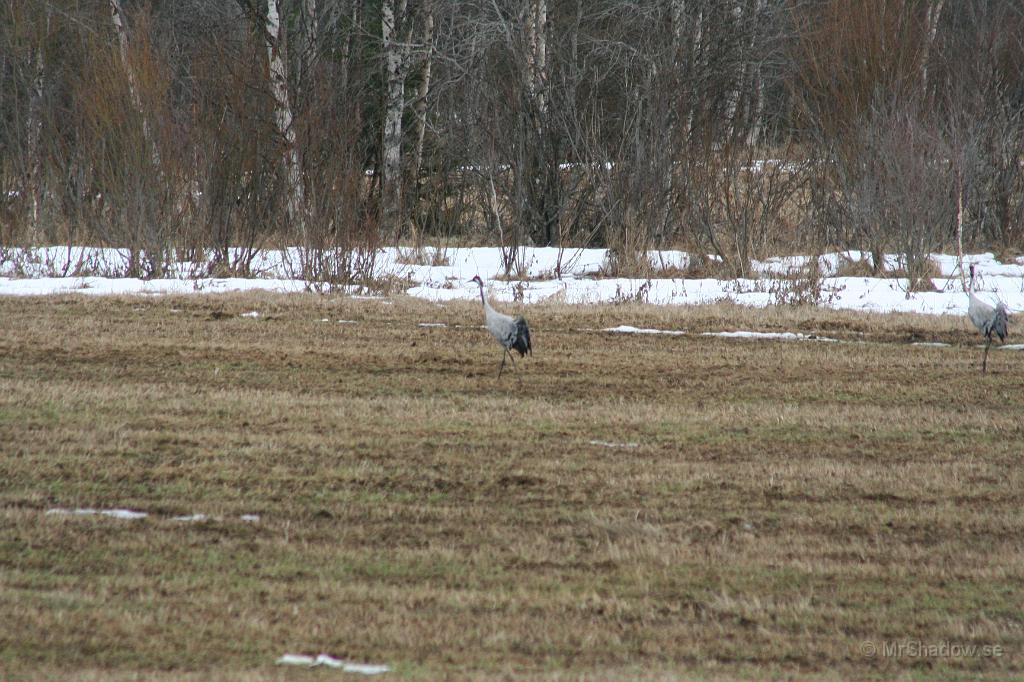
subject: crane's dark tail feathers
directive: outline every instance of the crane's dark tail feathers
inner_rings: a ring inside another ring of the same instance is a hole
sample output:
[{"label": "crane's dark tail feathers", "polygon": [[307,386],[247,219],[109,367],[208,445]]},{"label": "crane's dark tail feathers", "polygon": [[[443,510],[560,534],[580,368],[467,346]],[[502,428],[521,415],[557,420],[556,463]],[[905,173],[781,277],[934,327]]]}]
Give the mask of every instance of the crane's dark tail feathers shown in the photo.
[{"label": "crane's dark tail feathers", "polygon": [[996,307],[993,319],[987,335],[990,340],[993,333],[998,336],[1002,343],[1008,334],[1008,316],[1007,309],[1001,301]]},{"label": "crane's dark tail feathers", "polygon": [[524,318],[520,316],[515,319],[516,331],[515,337],[510,349],[517,351],[522,358],[528,353],[532,355],[532,348],[528,326]]}]

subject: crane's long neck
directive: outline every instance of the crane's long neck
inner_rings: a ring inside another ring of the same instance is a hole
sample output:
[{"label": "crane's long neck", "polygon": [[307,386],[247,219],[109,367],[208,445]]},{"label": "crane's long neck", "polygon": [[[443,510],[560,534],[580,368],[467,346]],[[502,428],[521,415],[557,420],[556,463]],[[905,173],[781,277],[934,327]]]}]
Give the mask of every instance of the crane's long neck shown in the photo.
[{"label": "crane's long neck", "polygon": [[480,290],[480,296],[483,308],[486,316],[494,312],[485,297],[484,291],[484,287],[482,283],[479,284]]}]

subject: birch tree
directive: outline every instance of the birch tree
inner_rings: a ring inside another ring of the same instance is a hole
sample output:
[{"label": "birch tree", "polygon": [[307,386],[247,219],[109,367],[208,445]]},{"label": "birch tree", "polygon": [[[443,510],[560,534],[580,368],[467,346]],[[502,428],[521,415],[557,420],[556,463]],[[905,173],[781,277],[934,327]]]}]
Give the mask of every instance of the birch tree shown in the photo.
[{"label": "birch tree", "polygon": [[411,23],[406,15],[407,0],[383,0],[381,25],[386,81],[386,87],[382,136],[382,178],[381,189],[382,211],[382,225],[390,236],[396,239],[401,235],[403,218],[402,201],[402,157],[403,115],[405,107],[405,83],[409,58],[409,36],[402,36],[399,31],[403,28],[410,29]]},{"label": "birch tree", "polygon": [[288,89],[288,54],[287,31],[281,27],[281,11],[284,0],[269,0],[265,22],[265,30],[269,68],[270,89],[274,104],[274,119],[277,131],[284,144],[283,153],[287,198],[287,214],[290,225],[297,227],[304,243],[305,239],[305,204],[301,160],[294,127],[294,118]]},{"label": "birch tree", "polygon": [[143,135],[146,143],[150,148],[152,161],[157,173],[161,173],[162,166],[160,153],[145,109],[141,98],[137,76],[130,57],[128,37],[124,21],[124,14],[120,0],[110,0],[111,16],[118,43],[121,60],[126,76],[131,102],[142,120]]},{"label": "birch tree", "polygon": [[[27,122],[27,149],[26,190],[30,199],[29,222],[30,234],[35,235],[39,227],[42,165],[43,102],[45,79],[45,64],[42,45],[37,45],[34,51],[33,69],[29,99]],[[45,21],[49,25],[49,15]]]}]

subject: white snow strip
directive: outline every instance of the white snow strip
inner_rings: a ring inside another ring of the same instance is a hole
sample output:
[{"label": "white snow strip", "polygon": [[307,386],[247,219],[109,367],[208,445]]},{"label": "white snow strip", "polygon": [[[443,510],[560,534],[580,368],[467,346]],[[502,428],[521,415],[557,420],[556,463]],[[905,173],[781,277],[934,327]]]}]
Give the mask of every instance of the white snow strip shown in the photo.
[{"label": "white snow strip", "polygon": [[940,342],[915,342],[910,345],[916,346],[927,347],[950,347],[951,344]]},{"label": "white snow strip", "polygon": [[633,442],[619,443],[596,440],[591,440],[588,444],[611,448],[635,448],[639,447],[639,444]]},{"label": "white snow strip", "polygon": [[[73,509],[63,508],[51,508],[46,511],[45,515],[97,515],[126,520],[134,520],[150,517],[149,513],[145,512],[126,509],[112,509],[78,508]],[[224,520],[220,517],[211,517],[202,513],[166,517],[169,521],[178,522],[201,522],[212,518],[218,521]],[[238,519],[245,522],[260,522],[260,516],[256,514],[241,514]]]},{"label": "white snow strip", "polygon": [[252,318],[256,318],[260,317],[260,313],[259,312],[254,310],[249,312],[243,313],[240,315],[241,317]]},{"label": "white snow strip", "polygon": [[198,513],[196,514],[177,516],[171,517],[170,521],[181,522],[199,522],[207,520],[209,518],[206,514]]},{"label": "white snow strip", "polygon": [[688,333],[684,330],[665,330],[645,328],[639,328],[628,325],[621,325],[616,327],[602,329],[601,331],[615,333],[653,334],[680,335],[684,335]]},{"label": "white snow strip", "polygon": [[389,672],[390,668],[385,665],[355,663],[334,658],[326,654],[320,654],[316,657],[298,654],[285,654],[276,660],[276,665],[291,665],[309,667],[323,666],[341,670],[345,672],[373,675]]},{"label": "white snow strip", "polygon": [[99,510],[91,508],[63,509],[65,508],[53,508],[46,511],[46,515],[100,515],[119,519],[130,520],[142,519],[148,516],[147,512],[142,512],[125,509],[119,509]]},{"label": "white snow strip", "polygon": [[1024,350],[1024,344],[1008,344],[1006,345],[998,346],[999,349],[1004,350]]},{"label": "white snow strip", "polygon": [[435,328],[444,328],[448,325],[444,323],[421,323],[417,323],[419,327]]},{"label": "white snow strip", "polygon": [[700,335],[705,336],[710,336],[730,338],[770,339],[785,340],[801,340],[831,342],[839,342],[836,339],[814,335],[806,335],[802,333],[786,332],[764,332],[742,331],[726,331],[722,332],[705,332]]},{"label": "white snow strip", "polygon": [[145,518],[149,515],[145,512],[142,512],[124,509],[115,509],[111,510],[104,510],[99,513],[103,515],[120,519],[131,520]]},{"label": "white snow strip", "polygon": [[337,323],[340,324],[357,324],[357,321],[353,320],[338,320]]},{"label": "white snow strip", "polygon": [[[491,302],[517,306],[556,301],[570,304],[643,303],[659,305],[699,305],[725,301],[761,308],[789,302],[799,280],[785,279],[803,272],[815,256],[781,256],[751,262],[751,279],[674,278],[693,261],[690,253],[674,250],[647,252],[654,272],[652,278],[593,277],[608,266],[607,249],[517,248],[511,274],[523,280],[494,279],[508,271],[509,251],[496,247],[446,248],[446,265],[408,265],[401,249],[387,247],[373,253],[373,277],[398,277],[409,282],[406,294],[435,302],[477,300],[478,290],[469,278],[478,273],[486,279]],[[168,278],[146,280],[121,276],[132,257],[126,249],[54,246],[24,249],[7,249],[0,260],[0,295],[152,295],[217,293],[231,291],[336,292],[389,305],[393,302],[358,286],[328,286],[295,278],[303,258],[298,248],[260,251],[252,263],[255,279],[194,277],[209,265],[200,259],[170,265]],[[841,251],[818,255],[820,294],[817,304],[826,308],[880,312],[964,315],[968,306],[956,255],[931,254],[939,276],[932,279],[936,291],[908,293],[906,279],[838,275],[851,264],[870,263],[871,255],[857,251]],[[1011,312],[1024,310],[1024,257],[998,261],[992,252],[966,255],[963,265],[974,264],[979,274],[979,296],[989,301],[999,298]],[[898,254],[884,254],[884,267],[890,271],[901,266]],[[229,258],[242,257],[241,251],[227,254]]]}]

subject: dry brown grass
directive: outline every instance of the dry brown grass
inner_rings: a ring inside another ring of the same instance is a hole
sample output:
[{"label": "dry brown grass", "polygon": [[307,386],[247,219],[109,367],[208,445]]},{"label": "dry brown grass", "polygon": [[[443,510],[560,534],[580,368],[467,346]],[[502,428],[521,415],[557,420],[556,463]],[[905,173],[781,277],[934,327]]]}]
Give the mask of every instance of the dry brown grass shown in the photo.
[{"label": "dry brown grass", "polygon": [[[762,311],[735,307],[551,306],[528,309],[536,354],[498,382],[499,351],[480,324],[478,307],[309,295],[151,298],[0,299],[0,515],[0,672],[12,679],[272,680],[314,677],[272,665],[285,652],[319,653],[394,666],[401,677],[568,679],[1004,678],[1024,670],[1022,413],[1022,354],[996,351],[983,378],[975,336],[960,319],[846,314],[797,307]],[[815,333],[863,343],[766,342],[700,337],[696,332],[738,328]],[[882,656],[886,642],[1002,646],[1002,656]],[[50,507],[134,508],[151,513],[144,521],[45,515]],[[695,332],[673,337],[585,332],[622,323]],[[214,516],[201,523],[172,522],[174,514]],[[949,341],[950,348],[912,347],[912,340]],[[863,655],[864,641],[878,646],[878,656]]]}]

